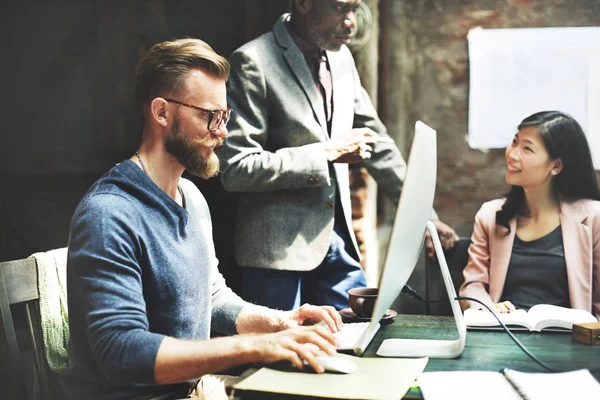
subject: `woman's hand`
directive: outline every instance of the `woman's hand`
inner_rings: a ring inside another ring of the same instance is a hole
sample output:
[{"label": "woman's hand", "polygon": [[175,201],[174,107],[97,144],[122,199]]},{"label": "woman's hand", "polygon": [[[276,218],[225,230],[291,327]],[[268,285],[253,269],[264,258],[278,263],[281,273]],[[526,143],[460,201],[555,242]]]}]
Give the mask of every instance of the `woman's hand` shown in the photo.
[{"label": "woman's hand", "polygon": [[509,301],[502,301],[504,302],[497,303],[492,305],[492,310],[497,313],[510,313],[516,310],[515,306]]}]

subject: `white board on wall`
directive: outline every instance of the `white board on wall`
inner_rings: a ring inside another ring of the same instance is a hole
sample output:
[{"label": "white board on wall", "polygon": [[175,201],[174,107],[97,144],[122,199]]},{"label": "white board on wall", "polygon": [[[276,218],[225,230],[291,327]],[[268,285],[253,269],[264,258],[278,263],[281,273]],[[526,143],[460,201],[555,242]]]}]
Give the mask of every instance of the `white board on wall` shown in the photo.
[{"label": "white board on wall", "polygon": [[600,169],[600,27],[566,27],[556,28],[492,29],[474,28],[467,33],[470,70],[468,140],[470,147],[478,149],[503,148],[508,144],[516,132],[517,126],[525,117],[542,110],[559,110],[570,114],[579,122],[586,133],[592,152],[596,169]]}]

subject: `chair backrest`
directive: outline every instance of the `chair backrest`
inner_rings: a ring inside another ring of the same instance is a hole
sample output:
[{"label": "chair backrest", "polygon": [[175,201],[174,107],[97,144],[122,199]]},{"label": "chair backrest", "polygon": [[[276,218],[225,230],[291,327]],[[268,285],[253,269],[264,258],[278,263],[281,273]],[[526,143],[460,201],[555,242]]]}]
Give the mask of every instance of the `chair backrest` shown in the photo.
[{"label": "chair backrest", "polygon": [[0,372],[3,383],[1,386],[2,398],[15,399],[28,399],[32,400],[43,399],[53,400],[63,398],[57,374],[50,369],[46,360],[40,320],[38,287],[37,266],[34,257],[20,260],[0,262]]},{"label": "chair backrest", "polygon": [[[449,271],[457,294],[464,280],[462,272],[468,261],[468,249],[471,243],[470,237],[461,237],[459,241],[456,243],[455,247],[446,251],[445,255]],[[426,264],[427,284],[427,300],[433,300],[444,299],[447,297],[443,283],[440,268],[437,262],[432,262],[427,260]],[[433,315],[452,315],[452,311],[448,302],[434,304],[428,304],[428,314]]]}]

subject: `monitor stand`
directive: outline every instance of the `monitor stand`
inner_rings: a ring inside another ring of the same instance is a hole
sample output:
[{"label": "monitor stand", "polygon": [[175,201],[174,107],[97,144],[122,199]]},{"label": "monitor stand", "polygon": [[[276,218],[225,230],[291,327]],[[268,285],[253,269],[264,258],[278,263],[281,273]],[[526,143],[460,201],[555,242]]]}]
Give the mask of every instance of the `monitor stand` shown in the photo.
[{"label": "monitor stand", "polygon": [[442,358],[454,358],[460,355],[464,350],[466,339],[466,325],[458,301],[455,300],[456,296],[454,287],[444,254],[443,249],[434,224],[428,220],[426,228],[430,232],[446,289],[452,309],[459,337],[455,340],[402,339],[398,338],[384,340],[376,353],[378,356],[389,357],[419,357]]}]

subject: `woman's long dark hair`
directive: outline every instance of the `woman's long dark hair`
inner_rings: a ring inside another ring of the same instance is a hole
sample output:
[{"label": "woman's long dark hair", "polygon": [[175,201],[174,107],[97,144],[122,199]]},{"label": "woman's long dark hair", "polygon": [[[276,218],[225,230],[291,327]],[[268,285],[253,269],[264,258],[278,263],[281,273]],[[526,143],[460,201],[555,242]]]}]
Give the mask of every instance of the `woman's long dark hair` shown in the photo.
[{"label": "woman's long dark hair", "polygon": [[[600,200],[600,190],[595,172],[589,147],[586,137],[579,123],[569,115],[558,111],[542,111],[525,118],[518,127],[519,130],[526,127],[536,127],[541,136],[545,147],[551,160],[560,158],[563,166],[561,172],[552,178],[552,190],[554,195],[562,201],[573,201],[583,199]],[[496,214],[496,223],[507,228],[510,232],[509,221],[517,215],[527,214],[525,207],[525,195],[522,187],[513,185],[506,197],[506,201],[501,209]]]}]

